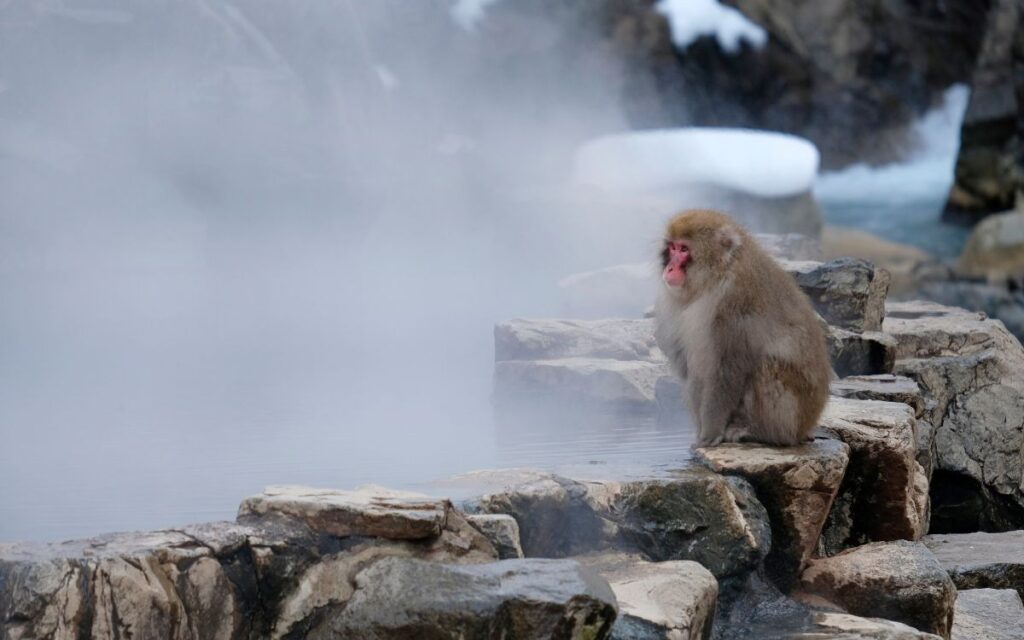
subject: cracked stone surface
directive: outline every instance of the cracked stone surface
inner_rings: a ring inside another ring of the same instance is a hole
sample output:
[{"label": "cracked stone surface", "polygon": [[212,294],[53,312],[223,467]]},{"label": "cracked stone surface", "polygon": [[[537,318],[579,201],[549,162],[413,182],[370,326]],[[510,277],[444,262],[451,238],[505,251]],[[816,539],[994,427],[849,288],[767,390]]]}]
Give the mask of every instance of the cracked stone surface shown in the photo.
[{"label": "cracked stone surface", "polygon": [[958,591],[952,630],[952,640],[1019,640],[1024,637],[1024,606],[1018,593],[1011,589],[971,589]]},{"label": "cracked stone surface", "polygon": [[904,623],[922,631],[950,638],[957,589],[948,575],[925,545],[919,542],[896,541],[873,543],[847,550],[833,557],[812,560],[801,579],[803,589],[835,603],[853,615],[878,617]]},{"label": "cracked stone surface", "polygon": [[787,590],[797,581],[801,571],[816,548],[819,536],[846,470],[849,456],[849,446],[836,440],[820,438],[809,444],[795,447],[774,447],[755,444],[727,444],[697,450],[698,460],[717,473],[740,476],[750,482],[769,516],[772,532],[771,550],[765,561],[769,573],[782,590]]},{"label": "cracked stone surface", "polygon": [[927,529],[929,513],[928,476],[917,460],[916,421],[914,408],[904,403],[831,397],[822,418],[822,429],[846,443],[850,449],[850,459],[843,482],[822,536],[821,550],[824,555],[832,555],[845,548],[875,541],[918,540]]},{"label": "cracked stone surface", "polygon": [[1024,530],[997,533],[978,532],[965,534],[930,535],[922,539],[951,577],[958,589],[992,588],[997,589],[1014,589],[1024,597]]},{"label": "cracked stone surface", "polygon": [[896,372],[915,380],[924,394],[926,403],[925,416],[934,429],[936,469],[973,479],[995,494],[1021,507],[1024,503],[1024,463],[1020,454],[1024,441],[1024,348],[1005,328],[1002,323],[979,314],[931,303],[890,303],[883,328],[898,340]]},{"label": "cracked stone surface", "polygon": [[890,276],[885,270],[877,268],[869,261],[853,258],[841,258],[823,263],[781,261],[785,269],[792,274],[803,291],[807,294],[818,313],[832,325],[853,332],[880,331]]}]

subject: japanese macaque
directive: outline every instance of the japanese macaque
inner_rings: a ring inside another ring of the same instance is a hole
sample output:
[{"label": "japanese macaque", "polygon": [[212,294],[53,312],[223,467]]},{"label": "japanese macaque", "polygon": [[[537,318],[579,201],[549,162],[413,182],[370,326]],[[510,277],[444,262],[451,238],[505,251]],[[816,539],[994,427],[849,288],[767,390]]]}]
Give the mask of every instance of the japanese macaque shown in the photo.
[{"label": "japanese macaque", "polygon": [[713,211],[695,210],[679,213],[668,224],[661,253],[662,284],[655,308],[657,342],[677,373],[687,382],[691,410],[699,429],[697,447],[713,446],[723,442],[757,442],[780,445],[793,445],[805,442],[817,423],[827,400],[831,371],[824,333],[809,300],[792,279],[756,242],[750,234],[728,216]]}]

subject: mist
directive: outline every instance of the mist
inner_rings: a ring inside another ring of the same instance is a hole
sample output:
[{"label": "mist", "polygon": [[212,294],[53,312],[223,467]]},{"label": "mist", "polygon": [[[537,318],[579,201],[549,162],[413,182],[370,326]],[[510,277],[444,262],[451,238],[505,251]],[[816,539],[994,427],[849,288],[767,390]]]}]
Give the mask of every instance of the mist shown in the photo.
[{"label": "mist", "polygon": [[[397,486],[493,464],[497,454],[490,396],[494,321],[513,315],[556,314],[556,280],[570,272],[614,263],[614,256],[593,254],[550,214],[571,171],[572,153],[586,138],[627,129],[619,108],[614,61],[590,52],[585,73],[568,74],[552,54],[555,26],[523,19],[502,22],[522,32],[495,41],[484,24],[452,12],[449,2],[191,2],[7,3],[0,11],[0,367],[0,539],[58,539],[110,530],[150,528],[232,516],[239,498],[276,482],[348,487],[372,481]],[[646,246],[625,240],[617,253],[639,259]],[[521,48],[511,66],[499,46],[514,41]]]}]

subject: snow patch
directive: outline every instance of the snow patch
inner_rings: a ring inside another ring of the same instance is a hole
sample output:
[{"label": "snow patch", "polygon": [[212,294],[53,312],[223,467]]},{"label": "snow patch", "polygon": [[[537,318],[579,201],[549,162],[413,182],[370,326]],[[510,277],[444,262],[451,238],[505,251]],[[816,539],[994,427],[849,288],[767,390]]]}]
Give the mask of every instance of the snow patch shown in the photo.
[{"label": "snow patch", "polygon": [[468,31],[474,31],[477,25],[483,18],[487,7],[498,0],[457,0],[450,10],[450,14],[453,20],[463,28]]},{"label": "snow patch", "polygon": [[767,34],[761,27],[751,21],[735,8],[723,6],[716,0],[660,0],[656,6],[656,10],[668,19],[674,44],[681,49],[685,49],[700,37],[706,35],[714,35],[720,47],[730,53],[738,53],[742,40],[757,48],[763,47],[767,40]]},{"label": "snow patch", "polygon": [[754,130],[718,128],[682,128],[635,132],[602,137],[585,144],[575,153],[574,183],[598,187],[610,191],[658,191],[689,184],[708,184],[762,197],[785,197],[806,192],[813,186],[820,160],[819,151],[810,141],[792,135]]},{"label": "snow patch", "polygon": [[863,164],[853,165],[842,170],[822,174],[815,185],[815,195],[821,202],[902,203],[934,200],[937,195],[944,199],[952,184],[959,143],[960,129],[971,91],[964,85],[955,85],[945,92],[943,104],[927,113],[914,127],[914,133],[921,142],[919,149],[905,162],[873,167]]}]

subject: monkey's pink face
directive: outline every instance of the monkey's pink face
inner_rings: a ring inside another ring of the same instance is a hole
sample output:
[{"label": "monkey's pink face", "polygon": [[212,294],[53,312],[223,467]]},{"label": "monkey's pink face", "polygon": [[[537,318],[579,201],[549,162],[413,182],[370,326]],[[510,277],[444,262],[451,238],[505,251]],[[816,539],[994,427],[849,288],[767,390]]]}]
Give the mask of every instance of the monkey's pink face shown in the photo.
[{"label": "monkey's pink face", "polygon": [[680,288],[685,284],[687,267],[691,257],[689,245],[685,241],[667,240],[662,253],[663,272],[662,276],[665,284],[672,288]]}]

